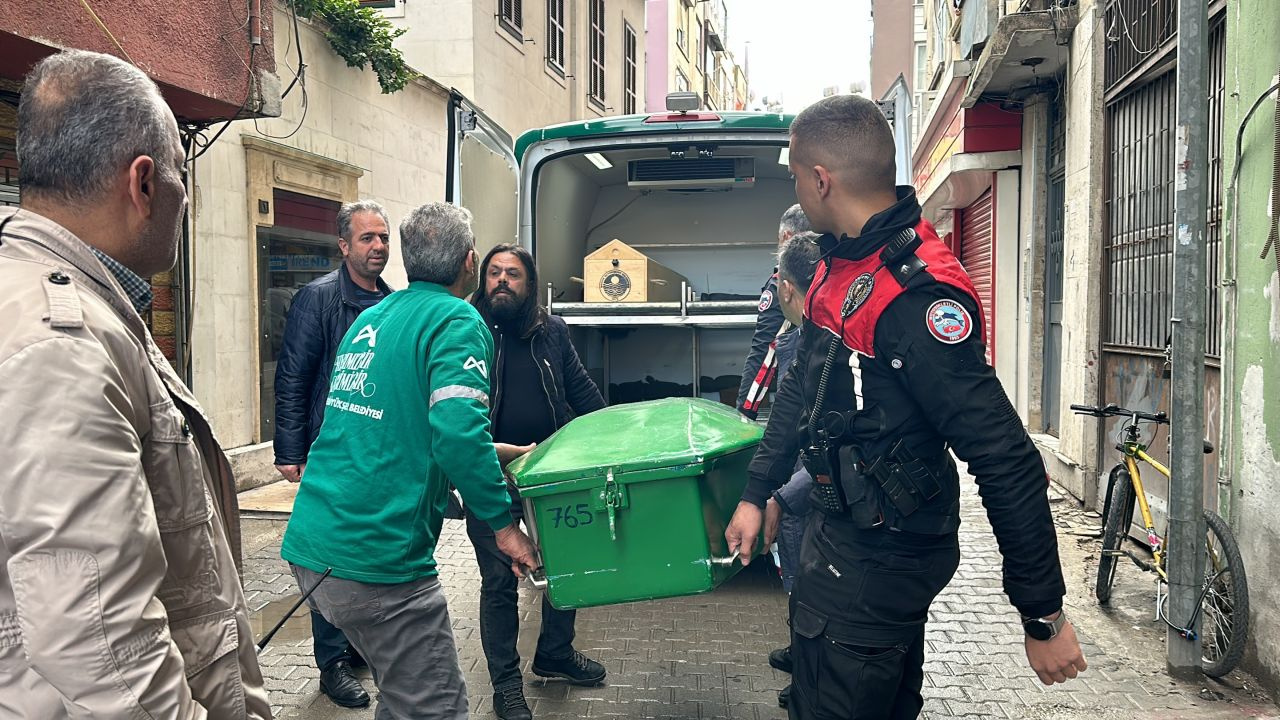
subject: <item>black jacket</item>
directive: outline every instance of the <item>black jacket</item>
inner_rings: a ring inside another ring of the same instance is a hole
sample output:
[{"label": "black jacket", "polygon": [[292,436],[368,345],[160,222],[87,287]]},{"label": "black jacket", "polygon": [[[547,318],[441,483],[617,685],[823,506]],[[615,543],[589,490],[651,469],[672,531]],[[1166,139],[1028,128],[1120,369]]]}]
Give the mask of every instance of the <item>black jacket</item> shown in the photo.
[{"label": "black jacket", "polygon": [[[975,479],[1004,559],[1004,589],[1023,615],[1041,617],[1060,609],[1064,589],[1053,522],[1046,494],[1047,479],[1042,460],[984,355],[985,328],[972,285],[955,258],[920,217],[914,194],[904,187],[899,204],[870,219],[859,239],[822,237],[825,256],[806,301],[807,316],[798,357],[784,381],[765,438],[750,467],[744,499],[762,507],[770,493],[790,477],[798,449],[810,443],[810,420],[823,370],[831,356],[826,395],[815,426],[829,431],[831,476],[857,517],[872,518],[881,512],[883,524],[910,532],[953,533],[959,521],[959,476],[950,451],[966,463]],[[941,491],[909,516],[897,517],[879,485],[866,470],[900,442],[928,465]],[[880,256],[882,248],[901,237],[914,241],[897,261],[886,264]]]},{"label": "black jacket", "polygon": [[494,370],[491,374],[490,415],[501,406],[502,394],[509,392],[535,393],[527,400],[547,402],[553,414],[555,427],[560,428],[576,417],[604,408],[605,403],[598,388],[588,375],[571,341],[567,325],[561,318],[543,314],[532,327],[528,334],[529,346],[541,376],[540,387],[520,388],[505,388],[502,383],[504,356],[502,334],[495,325],[490,327],[494,335]]},{"label": "black jacket", "polygon": [[744,363],[736,405],[737,409],[754,419],[756,413],[747,413],[744,409],[747,396],[765,358],[770,345],[775,339],[785,319],[778,294],[776,269],[762,288],[758,309],[757,321],[751,342],[750,350]]},{"label": "black jacket", "polygon": [[[276,464],[300,464],[306,462],[310,446],[318,435],[327,398],[333,362],[338,345],[363,309],[356,300],[356,286],[343,262],[338,269],[313,281],[297,291],[288,312],[281,351],[277,361],[275,377],[275,413],[274,448]],[[390,294],[391,290],[380,278],[376,285],[384,295]]]}]

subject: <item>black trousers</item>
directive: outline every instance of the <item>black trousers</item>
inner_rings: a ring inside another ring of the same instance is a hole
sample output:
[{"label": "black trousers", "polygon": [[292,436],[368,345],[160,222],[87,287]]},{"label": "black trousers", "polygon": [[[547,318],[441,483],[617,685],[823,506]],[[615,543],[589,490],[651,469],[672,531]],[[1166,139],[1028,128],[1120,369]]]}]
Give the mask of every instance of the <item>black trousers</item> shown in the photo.
[{"label": "black trousers", "polygon": [[351,660],[353,649],[342,631],[330,623],[319,613],[312,609],[311,615],[313,638],[313,648],[317,667],[323,671],[328,669],[337,662],[343,660]]},{"label": "black trousers", "polygon": [[[480,603],[480,629],[482,642],[493,689],[500,690],[523,682],[517,645],[520,621],[518,611],[518,580],[511,570],[511,559],[498,548],[493,530],[468,510],[466,514],[467,532],[474,547],[482,580]],[[575,633],[576,611],[555,609],[543,594],[541,627],[534,659],[559,660],[570,657]]]},{"label": "black trousers", "polygon": [[925,536],[885,529],[857,530],[850,523],[817,513],[811,518],[802,548],[800,573],[791,598],[793,676],[789,713],[791,720],[908,720],[919,717],[923,702],[920,692],[923,683],[924,633],[930,604],[950,580],[959,564],[958,535]]}]

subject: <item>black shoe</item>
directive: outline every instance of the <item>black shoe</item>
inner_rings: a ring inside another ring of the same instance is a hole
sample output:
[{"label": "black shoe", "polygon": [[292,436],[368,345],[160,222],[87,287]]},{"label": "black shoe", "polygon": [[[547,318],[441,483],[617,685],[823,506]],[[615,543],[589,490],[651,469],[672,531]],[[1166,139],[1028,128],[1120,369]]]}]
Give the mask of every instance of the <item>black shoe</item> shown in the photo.
[{"label": "black shoe", "polygon": [[791,685],[789,685],[778,692],[778,704],[780,708],[786,709],[788,706],[791,693]]},{"label": "black shoe", "polygon": [[516,685],[494,692],[493,698],[494,712],[500,720],[532,720],[532,714],[523,693],[523,685]]},{"label": "black shoe", "polygon": [[598,684],[605,679],[606,673],[604,666],[592,660],[575,650],[569,657],[559,660],[539,659],[536,655],[532,667],[533,673],[541,677],[552,678],[562,678],[568,680],[571,684],[583,686],[590,686]]},{"label": "black shoe", "polygon": [[322,671],[320,677],[320,690],[339,706],[350,708],[359,708],[368,706],[370,702],[370,697],[353,674],[348,660],[340,660],[327,669]]},{"label": "black shoe", "polygon": [[768,662],[770,666],[784,673],[791,674],[793,667],[790,648],[789,646],[784,648],[776,649],[770,652],[768,658]]}]

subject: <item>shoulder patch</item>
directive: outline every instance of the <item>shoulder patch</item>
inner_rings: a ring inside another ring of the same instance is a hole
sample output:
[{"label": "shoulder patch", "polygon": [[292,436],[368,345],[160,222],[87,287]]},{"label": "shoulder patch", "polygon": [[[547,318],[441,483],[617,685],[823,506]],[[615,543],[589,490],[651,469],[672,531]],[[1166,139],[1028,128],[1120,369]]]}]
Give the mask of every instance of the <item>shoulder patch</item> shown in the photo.
[{"label": "shoulder patch", "polygon": [[970,313],[958,302],[948,299],[940,299],[930,305],[926,312],[926,324],[929,331],[934,338],[945,344],[957,344],[965,340],[971,335],[974,323]]},{"label": "shoulder patch", "polygon": [[774,295],[771,290],[766,289],[761,295],[758,307],[759,312],[763,312],[769,308],[773,303]]}]

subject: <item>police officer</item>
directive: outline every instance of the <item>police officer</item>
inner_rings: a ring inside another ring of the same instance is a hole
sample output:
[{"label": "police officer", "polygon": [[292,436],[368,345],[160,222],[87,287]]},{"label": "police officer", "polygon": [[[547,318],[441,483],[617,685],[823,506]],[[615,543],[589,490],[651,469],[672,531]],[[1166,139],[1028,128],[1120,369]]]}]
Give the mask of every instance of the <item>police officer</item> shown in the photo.
[{"label": "police officer", "polygon": [[[783,338],[779,334],[785,319],[779,295],[777,266],[762,288],[758,309],[758,317],[749,352],[744,364],[736,406],[741,413],[752,420],[756,419],[761,403],[775,372],[781,375],[780,350],[785,344]],[[779,250],[795,234],[810,231],[809,221],[798,203],[788,208],[781,217],[778,230]],[[768,351],[776,340],[777,344],[772,367],[767,363]],[[795,334],[793,330],[786,334]]]},{"label": "police officer", "polygon": [[1065,682],[1087,667],[1073,629],[1061,610],[1064,587],[1042,461],[984,355],[982,316],[971,281],[922,215],[912,187],[895,189],[894,137],[874,102],[855,96],[832,96],[803,111],[791,125],[790,162],[799,201],[821,239],[824,256],[806,300],[806,325],[795,365],[779,394],[800,393],[804,410],[775,415],[792,426],[772,421],[749,472],[749,484],[726,533],[729,548],[749,563],[769,494],[790,476],[798,450],[815,480],[811,503],[820,513],[808,523],[797,584],[791,596],[793,677],[789,711],[791,718],[916,718],[922,706],[924,628],[931,600],[946,586],[958,566],[959,477],[951,452],[969,464],[1004,558],[1004,590],[1023,618],[1027,659],[1043,683]]}]

